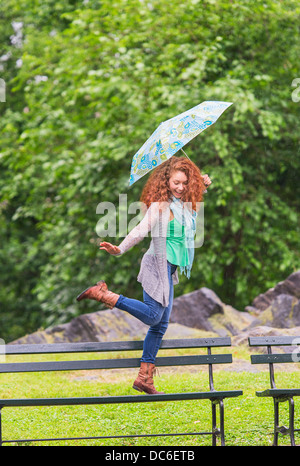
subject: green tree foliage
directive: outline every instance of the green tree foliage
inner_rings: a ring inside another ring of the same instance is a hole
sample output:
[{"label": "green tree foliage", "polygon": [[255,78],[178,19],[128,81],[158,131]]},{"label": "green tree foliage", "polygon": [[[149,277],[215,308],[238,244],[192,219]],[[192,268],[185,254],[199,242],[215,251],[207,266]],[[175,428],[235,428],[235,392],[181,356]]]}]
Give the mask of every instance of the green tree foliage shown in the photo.
[{"label": "green tree foliage", "polygon": [[[146,177],[128,189],[131,158],[160,122],[206,100],[222,100],[234,103],[214,126],[195,138],[186,149],[190,157],[213,181],[205,200],[205,233],[203,246],[197,250],[191,280],[182,276],[175,295],[192,291],[203,286],[211,288],[225,301],[242,310],[258,294],[299,268],[299,114],[300,104],[292,100],[292,81],[299,76],[299,31],[300,9],[297,0],[178,1],[108,0],[100,1],[6,0],[0,22],[1,54],[1,75],[6,81],[6,102],[1,104],[0,188],[1,258],[1,337],[10,340],[42,326],[63,322],[78,314],[100,308],[93,302],[76,303],[75,297],[82,289],[100,279],[105,279],[114,291],[140,299],[143,293],[136,279],[141,258],[149,243],[148,238],[121,257],[112,257],[99,250],[96,226],[99,219],[95,209],[100,202],[109,201],[118,206],[120,192],[128,195],[128,203],[138,200]],[[105,238],[117,245],[122,238]]]}]

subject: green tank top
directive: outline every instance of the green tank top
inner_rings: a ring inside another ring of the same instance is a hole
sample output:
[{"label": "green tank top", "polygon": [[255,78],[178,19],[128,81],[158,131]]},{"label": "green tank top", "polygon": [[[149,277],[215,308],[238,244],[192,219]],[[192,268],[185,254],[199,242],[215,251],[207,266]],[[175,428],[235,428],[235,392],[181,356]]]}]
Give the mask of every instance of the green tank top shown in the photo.
[{"label": "green tank top", "polygon": [[188,265],[188,252],[186,247],[185,240],[184,226],[179,223],[174,217],[168,224],[166,243],[167,253],[167,260],[172,264],[180,266],[184,266]]}]

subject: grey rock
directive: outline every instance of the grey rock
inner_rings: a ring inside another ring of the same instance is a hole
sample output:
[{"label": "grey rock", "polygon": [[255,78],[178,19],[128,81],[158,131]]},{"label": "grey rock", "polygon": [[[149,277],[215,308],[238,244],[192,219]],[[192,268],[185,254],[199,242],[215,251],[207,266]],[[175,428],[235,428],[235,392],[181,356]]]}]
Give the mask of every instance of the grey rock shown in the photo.
[{"label": "grey rock", "polygon": [[[300,299],[300,269],[290,275],[283,281],[279,282],[276,286],[257,296],[253,301],[251,307],[259,311],[263,311],[269,307],[274,299],[279,295],[283,294],[293,296]],[[245,309],[249,310],[248,308]]]},{"label": "grey rock", "polygon": [[261,312],[250,325],[250,327],[258,326],[262,325],[277,328],[286,328],[284,329],[300,326],[300,301],[295,297],[290,295],[284,294],[280,294],[275,297],[271,303],[268,308]]},{"label": "grey rock", "polygon": [[209,331],[213,331],[213,328],[208,319],[215,314],[223,314],[223,306],[221,301],[213,291],[205,287],[195,291],[181,296],[175,299],[174,300],[170,321],[178,323],[186,326]]}]

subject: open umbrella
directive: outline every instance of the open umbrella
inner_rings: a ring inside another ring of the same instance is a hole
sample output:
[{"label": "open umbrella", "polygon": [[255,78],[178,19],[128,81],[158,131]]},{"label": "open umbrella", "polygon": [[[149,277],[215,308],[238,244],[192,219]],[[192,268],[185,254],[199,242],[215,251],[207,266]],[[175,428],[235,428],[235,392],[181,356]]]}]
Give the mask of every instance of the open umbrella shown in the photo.
[{"label": "open umbrella", "polygon": [[131,173],[129,182],[129,186],[153,169],[162,163],[167,160],[196,136],[214,123],[219,117],[232,103],[219,101],[205,101],[189,110],[161,123],[154,132],[133,157],[131,168]]}]

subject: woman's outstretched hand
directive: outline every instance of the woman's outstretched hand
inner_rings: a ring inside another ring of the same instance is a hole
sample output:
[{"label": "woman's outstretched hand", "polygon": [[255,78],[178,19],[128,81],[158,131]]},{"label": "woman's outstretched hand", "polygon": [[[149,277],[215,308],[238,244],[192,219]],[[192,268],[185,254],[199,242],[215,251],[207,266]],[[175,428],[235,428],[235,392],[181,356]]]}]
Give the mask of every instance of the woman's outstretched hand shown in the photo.
[{"label": "woman's outstretched hand", "polygon": [[208,175],[206,174],[202,176],[204,183],[207,187],[208,187],[212,182]]},{"label": "woman's outstretched hand", "polygon": [[116,254],[120,254],[121,252],[120,248],[117,246],[110,244],[112,243],[105,242],[101,242],[100,244],[100,248],[98,249],[102,249],[106,251],[110,254],[114,255]]}]

